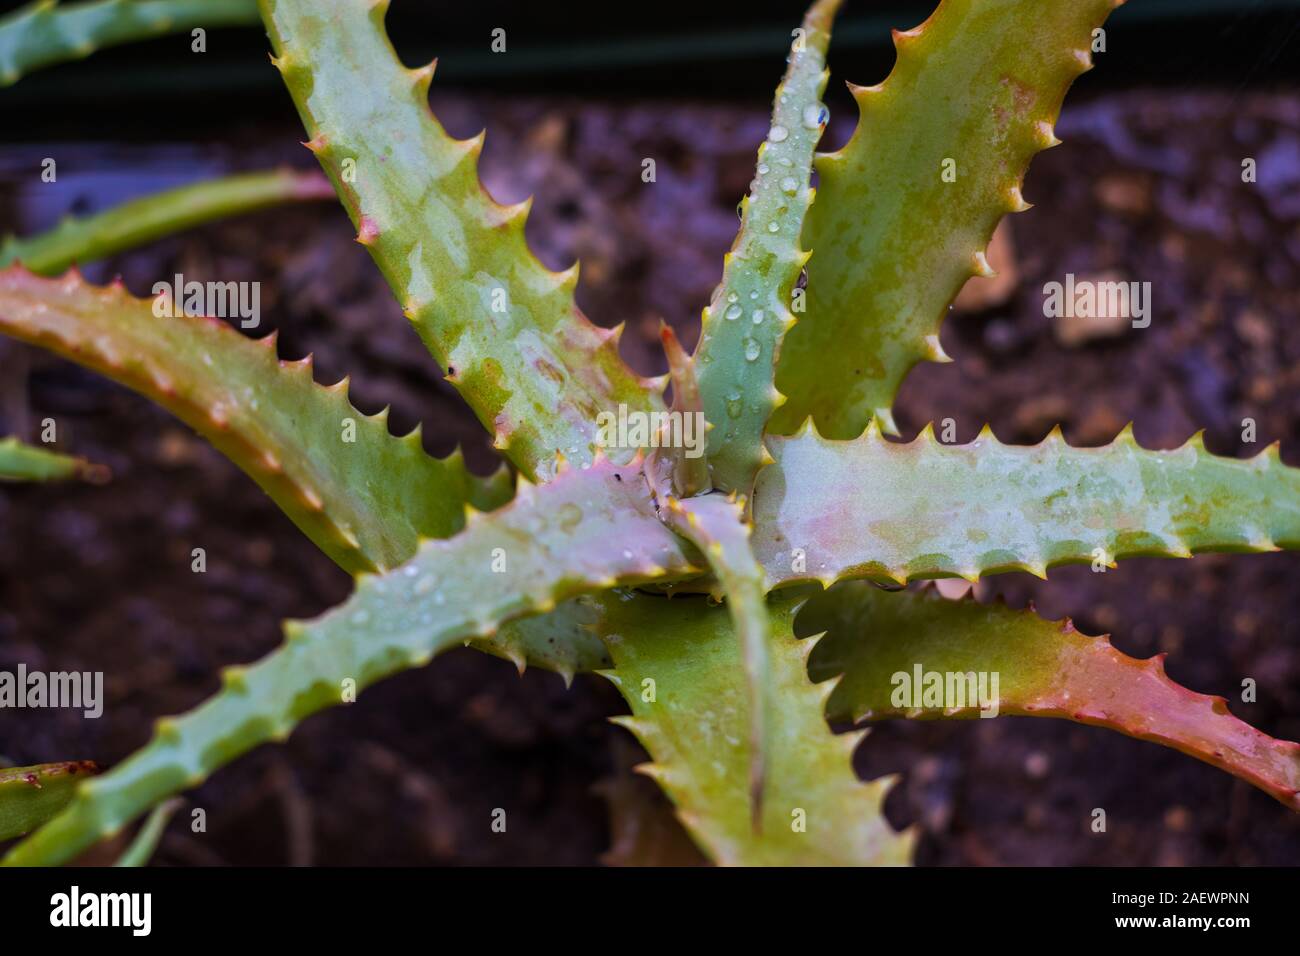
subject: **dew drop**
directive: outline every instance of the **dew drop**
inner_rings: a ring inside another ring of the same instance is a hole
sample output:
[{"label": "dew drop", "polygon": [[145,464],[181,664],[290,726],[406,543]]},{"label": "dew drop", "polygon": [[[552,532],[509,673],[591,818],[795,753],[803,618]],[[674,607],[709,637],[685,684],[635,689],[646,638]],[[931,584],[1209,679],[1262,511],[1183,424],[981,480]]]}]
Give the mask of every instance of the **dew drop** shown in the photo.
[{"label": "dew drop", "polygon": [[827,122],[829,115],[828,109],[822,104],[810,104],[803,110],[803,125],[809,129],[818,129]]},{"label": "dew drop", "polygon": [[798,188],[797,180],[792,177],[786,177],[781,180],[780,185],[781,190],[788,194],[794,194]]},{"label": "dew drop", "polygon": [[765,164],[759,164],[757,168],[758,175],[766,175],[769,171],[769,167]]},{"label": "dew drop", "polygon": [[756,361],[760,354],[761,348],[758,342],[752,338],[745,341],[745,357],[748,362]]},{"label": "dew drop", "polygon": [[562,529],[569,530],[579,524],[582,518],[582,512],[580,508],[571,502],[563,504],[558,510],[557,515],[558,524]]},{"label": "dew drop", "polygon": [[743,406],[740,393],[733,391],[726,396],[726,408],[728,416],[733,419],[738,418],[742,412]]},{"label": "dew drop", "polygon": [[763,310],[755,310],[752,315],[752,320],[753,324],[758,325],[762,324],[765,318],[765,314]]},{"label": "dew drop", "polygon": [[738,301],[739,297],[737,293],[733,291],[727,295],[727,301],[730,303],[734,303]]},{"label": "dew drop", "polygon": [[732,304],[724,313],[726,320],[734,320],[740,317],[743,311],[739,305]]},{"label": "dew drop", "polygon": [[788,137],[789,133],[787,129],[780,125],[773,125],[769,131],[768,138],[769,142],[778,143],[785,141]]},{"label": "dew drop", "polygon": [[768,225],[768,231],[771,233],[776,233],[779,231],[780,227],[779,223],[775,221],[771,221]]}]

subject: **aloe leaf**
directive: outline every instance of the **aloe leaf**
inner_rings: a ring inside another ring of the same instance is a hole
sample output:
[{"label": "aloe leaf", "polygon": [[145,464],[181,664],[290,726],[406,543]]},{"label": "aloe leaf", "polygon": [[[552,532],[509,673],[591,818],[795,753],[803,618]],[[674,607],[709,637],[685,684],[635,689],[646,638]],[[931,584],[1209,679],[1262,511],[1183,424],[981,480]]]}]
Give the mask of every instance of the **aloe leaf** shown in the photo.
[{"label": "aloe leaf", "polygon": [[1300,744],[1274,739],[1232,716],[1224,698],[1195,693],[1171,681],[1164,671],[1164,654],[1140,661],[1115,650],[1106,637],[1090,637],[1077,631],[1070,620],[1051,621],[998,604],[946,600],[932,591],[887,593],[864,582],[848,582],[810,600],[797,622],[801,632],[827,632],[810,656],[809,672],[815,682],[843,675],[827,701],[831,719],[876,720],[892,717],[934,718],[979,716],[978,702],[948,700],[940,710],[897,705],[916,702],[895,697],[897,673],[913,677],[917,664],[926,672],[997,675],[997,714],[1063,718],[1106,728],[1181,751],[1248,781],[1294,810],[1300,810]]},{"label": "aloe leaf", "polygon": [[96,50],[172,33],[186,32],[195,27],[212,28],[253,24],[257,22],[256,0],[107,0],[59,5],[56,0],[37,0],[0,20],[0,87],[9,86],[34,70],[62,62],[86,57]]},{"label": "aloe leaf", "polygon": [[680,442],[673,441],[671,420],[665,434],[661,431],[659,445],[648,454],[648,472],[661,484],[666,470],[674,493],[682,497],[689,497],[708,492],[712,488],[705,440],[708,424],[697,434],[695,448],[686,442],[686,422],[703,417],[702,399],[694,360],[681,346],[672,329],[661,321],[660,330],[661,341],[669,364],[669,376],[673,390],[671,412],[680,422]]},{"label": "aloe leaf", "polygon": [[253,341],[219,320],[184,315],[157,317],[151,301],[133,298],[121,286],[91,287],[73,272],[60,279],[38,278],[16,266],[0,272],[0,332],[48,349],[99,372],[156,401],[199,432],[256,481],[307,536],[340,565],[353,572],[394,567],[413,555],[419,537],[446,537],[463,527],[465,502],[480,493],[458,454],[441,461],[424,453],[418,429],[400,439],[388,433],[386,411],[367,417],[353,409],[347,397],[347,379],[329,388],[314,383],[310,358],[295,362],[277,360],[274,334]]},{"label": "aloe leaf", "polygon": [[782,399],[772,382],[784,332],[796,322],[791,298],[808,257],[798,244],[804,217],[814,198],[810,180],[813,153],[829,115],[820,101],[829,75],[824,63],[832,25],[841,0],[819,0],[809,9],[788,60],[788,68],[775,96],[770,130],[758,153],[757,171],[748,196],[742,202],[742,224],[731,251],[726,255],[723,278],[703,316],[700,341],[696,352],[706,419],[713,426],[708,446],[714,482],[722,490],[750,493],[755,475],[765,458],[762,438],[769,416]]},{"label": "aloe leaf", "polygon": [[489,637],[472,641],[472,647],[513,662],[521,674],[531,665],[555,672],[569,685],[576,674],[600,670],[612,666],[603,643],[594,631],[600,612],[585,597],[561,602],[551,612],[510,622]]},{"label": "aloe leaf", "polygon": [[333,182],[359,233],[409,317],[448,377],[495,437],[495,444],[528,477],[546,479],[557,450],[579,465],[591,461],[598,446],[597,415],[623,405],[636,413],[662,410],[661,383],[635,375],[618,356],[619,332],[591,325],[574,304],[577,268],[552,274],[531,253],[523,233],[529,202],[505,208],[481,186],[476,168],[483,137],[460,141],[450,138],[429,111],[427,96],[433,68],[407,69],[399,62],[382,26],[388,2],[363,3],[352,0],[264,0],[262,10],[276,54],[275,61],[311,136],[309,145]]},{"label": "aloe leaf", "polygon": [[770,430],[789,434],[811,415],[823,433],[836,438],[856,438],[874,416],[892,433],[891,403],[905,374],[920,360],[947,361],[937,335],[945,310],[969,277],[991,274],[984,251],[1002,214],[1029,208],[1021,196],[1021,180],[1034,154],[1058,142],[1052,131],[1064,96],[1073,79],[1091,66],[1092,32],[1122,0],[944,0],[927,21],[913,30],[893,33],[898,57],[889,78],[877,86],[851,88],[861,113],[857,130],[844,149],[818,158],[819,192],[804,231],[804,245],[815,253],[808,267],[807,311],[783,343],[775,386],[790,399],[773,416]]},{"label": "aloe leaf", "polygon": [[557,602],[612,587],[667,581],[696,571],[675,537],[655,517],[647,486],[639,476],[640,460],[622,468],[602,459],[585,470],[561,469],[552,483],[535,487],[523,482],[512,503],[489,515],[474,515],[456,538],[426,541],[408,563],[382,576],[364,575],[350,600],[312,621],[285,624],[286,643],[256,664],[224,670],[222,691],[188,714],[159,721],[152,741],[111,772],[81,787],[65,811],[5,856],[6,864],[62,863],[95,840],[113,835],[144,810],[181,789],[196,786],[217,769],[266,740],[283,740],[306,716],[341,702],[386,676],[428,663],[436,653],[475,638],[489,637],[504,621],[552,610]]},{"label": "aloe leaf", "polygon": [[816,578],[826,586],[848,576],[903,583],[911,579],[956,576],[973,580],[986,574],[1020,569],[1044,577],[1047,568],[1064,563],[1095,563],[1099,570],[1129,556],[1187,557],[1203,551],[1265,552],[1300,546],[1300,471],[1281,464],[1276,443],[1247,461],[1210,455],[1198,435],[1177,450],[1157,451],[1140,448],[1128,427],[1107,447],[1083,448],[1067,446],[1057,429],[1037,446],[1004,446],[987,428],[969,445],[937,443],[929,426],[910,444],[885,440],[873,423],[857,441],[829,441],[808,426],[795,436],[768,439],[776,463],[761,471],[755,493],[753,548],[767,572],[769,586]]},{"label": "aloe leaf", "polygon": [[92,761],[65,761],[24,767],[0,769],[0,840],[6,840],[28,833],[62,810],[72,798],[79,780],[98,772],[99,768]]},{"label": "aloe leaf", "polygon": [[[95,289],[70,276],[58,281],[38,279],[15,268],[0,274],[0,331],[46,347],[131,387],[177,414],[250,475],[325,553],[350,572],[397,566],[413,556],[421,537],[446,537],[463,528],[465,504],[481,511],[492,511],[510,499],[515,489],[505,468],[484,479],[470,474],[458,453],[440,461],[425,454],[418,430],[398,439],[388,434],[385,414],[363,417],[348,402],[346,380],[326,389],[314,383],[310,361],[277,361],[273,339],[249,340],[220,322],[187,316],[156,318],[149,302],[132,299],[119,288]],[[574,673],[597,669],[607,663],[602,644],[589,630],[590,612],[562,605],[552,615],[508,624],[490,639],[474,645],[523,666],[525,662],[557,671],[569,682]],[[24,450],[8,454],[0,441],[0,463],[37,467]],[[355,429],[353,442],[342,441],[347,428]],[[103,475],[97,466],[89,466],[92,480]]]},{"label": "aloe leaf", "polygon": [[332,198],[335,193],[321,175],[285,169],[234,175],[188,185],[124,203],[99,214],[79,219],[68,219],[48,232],[27,238],[6,237],[0,248],[0,268],[19,261],[32,272],[43,275],[58,274],[74,263],[83,264],[213,220],[252,212],[290,201]]},{"label": "aloe leaf", "polygon": [[763,571],[755,559],[749,543],[751,529],[744,520],[744,504],[738,497],[715,494],[681,500],[670,496],[664,498],[659,512],[669,526],[701,551],[716,576],[718,586],[713,595],[716,600],[724,597],[741,647],[747,699],[750,803],[753,827],[761,827],[768,755],[770,750],[769,730],[775,715],[775,690],[769,657],[770,640]]},{"label": "aloe leaf", "polygon": [[11,436],[0,439],[0,480],[29,481],[52,481],[80,478],[95,483],[104,483],[110,476],[107,466],[92,463],[82,458],[61,454],[26,444]]},{"label": "aloe leaf", "polygon": [[182,802],[178,797],[165,801],[153,808],[141,829],[127,849],[114,863],[114,867],[140,867],[146,865],[154,853],[168,823]]},{"label": "aloe leaf", "polygon": [[635,734],[655,761],[638,769],[657,780],[676,804],[678,816],[701,848],[717,863],[728,865],[832,865],[905,864],[911,856],[911,834],[894,832],[880,810],[891,780],[858,781],[850,759],[859,734],[833,735],[823,715],[829,685],[813,686],[806,672],[806,654],[812,642],[795,640],[790,626],[799,603],[784,595],[771,598],[771,677],[781,709],[772,727],[761,833],[752,828],[747,780],[750,757],[747,743],[749,699],[740,652],[728,613],[697,598],[660,598],[629,594],[605,597],[601,629],[617,670],[606,674],[628,701],[633,716],[613,720]]}]

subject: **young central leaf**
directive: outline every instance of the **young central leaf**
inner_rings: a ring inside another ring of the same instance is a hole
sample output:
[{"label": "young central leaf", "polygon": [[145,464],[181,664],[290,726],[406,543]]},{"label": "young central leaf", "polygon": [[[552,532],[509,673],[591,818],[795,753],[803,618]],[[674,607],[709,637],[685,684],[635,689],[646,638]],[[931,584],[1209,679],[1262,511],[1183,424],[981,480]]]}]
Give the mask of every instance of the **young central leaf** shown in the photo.
[{"label": "young central leaf", "polygon": [[769,132],[758,153],[758,164],[750,193],[742,202],[742,225],[732,249],[726,256],[723,279],[712,302],[703,312],[701,336],[696,355],[706,420],[713,426],[709,436],[709,456],[716,488],[748,494],[764,456],[761,439],[769,416],[783,400],[773,385],[776,356],[786,330],[797,320],[791,308],[802,309],[794,299],[799,276],[809,257],[798,244],[804,217],[814,197],[810,181],[813,152],[829,116],[820,99],[828,78],[825,62],[831,24],[841,0],[819,0],[810,10],[793,42],[786,75],[777,89]]}]

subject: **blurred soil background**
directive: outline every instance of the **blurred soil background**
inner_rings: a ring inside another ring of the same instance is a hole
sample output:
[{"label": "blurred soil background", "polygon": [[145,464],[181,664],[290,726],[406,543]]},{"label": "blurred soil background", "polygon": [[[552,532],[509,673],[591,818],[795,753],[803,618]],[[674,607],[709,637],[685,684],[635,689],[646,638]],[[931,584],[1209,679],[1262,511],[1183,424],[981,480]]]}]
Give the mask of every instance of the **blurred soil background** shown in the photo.
[{"label": "blurred soil background", "polygon": [[[1300,312],[1300,96],[1252,89],[1193,92],[1151,87],[1072,98],[1057,132],[1066,144],[1034,159],[1023,192],[1035,209],[1012,220],[999,248],[1016,281],[978,280],[942,328],[952,365],[919,367],[903,386],[896,415],[906,438],[928,422],[952,417],[963,442],[988,421],[1003,442],[1036,443],[1058,422],[1073,445],[1105,444],[1130,420],[1144,447],[1175,448],[1203,426],[1212,452],[1245,457],[1280,439],[1285,462],[1300,466],[1300,343],[1289,331]],[[148,740],[154,718],[191,708],[216,690],[219,667],[254,660],[278,645],[280,619],[316,615],[348,595],[351,580],[316,550],[245,476],[165,412],[104,379],[31,348],[0,340],[0,432],[35,438],[44,417],[57,419],[60,447],[112,466],[110,485],[0,486],[0,668],[105,671],[107,705],[100,721],[65,711],[7,711],[0,725],[0,755],[17,764],[86,757],[111,766]],[[259,748],[186,796],[208,814],[204,835],[174,822],[155,859],[161,864],[596,864],[612,841],[602,790],[626,792],[627,735],[603,721],[624,706],[603,679],[581,675],[569,691],[557,677],[460,649],[366,691],[357,703],[310,718],[284,745]],[[693,345],[767,127],[765,93],[739,103],[447,94],[434,89],[434,112],[459,137],[490,129],[481,174],[501,202],[537,195],[527,234],[540,258],[554,269],[582,260],[579,304],[599,324],[627,323],[624,354],[640,372],[662,372],[654,328],[663,316]],[[887,808],[896,825],[917,824],[921,864],[1294,864],[1300,861],[1300,817],[1244,783],[1176,752],[1095,728],[1042,719],[882,724],[857,752],[862,775],[903,774]],[[496,462],[475,419],[440,376],[336,204],[281,209],[193,231],[85,269],[99,283],[117,274],[140,296],[161,277],[261,281],[263,332],[278,329],[282,358],[314,353],[320,382],[351,376],[353,401],[367,414],[390,404],[396,434],[423,422],[428,449],[442,455],[460,443],[476,471]],[[1300,554],[1129,561],[1103,575],[1084,567],[1055,569],[1048,583],[1013,574],[981,582],[978,594],[1074,621],[1139,658],[1167,651],[1170,676],[1196,691],[1226,695],[1235,714],[1277,738],[1300,738]],[[46,226],[62,211],[84,211],[219,170],[310,164],[294,125],[250,123],[181,145],[167,138],[6,145],[0,165],[0,226],[25,233]],[[1085,342],[1043,316],[1041,287],[1066,275],[1152,282],[1155,311],[1149,329],[1115,328]],[[834,98],[826,149],[846,140],[856,118]],[[59,156],[58,194],[32,183],[44,155]],[[1242,158],[1257,159],[1258,183],[1241,182]],[[657,183],[641,182],[642,158],[657,158]],[[190,572],[193,547],[206,549],[207,573]],[[1258,702],[1239,702],[1245,677],[1258,682]],[[1243,418],[1257,422],[1258,443],[1241,442]],[[1108,832],[1089,829],[1095,807],[1107,810]],[[507,833],[490,830],[496,807],[508,810]]]}]

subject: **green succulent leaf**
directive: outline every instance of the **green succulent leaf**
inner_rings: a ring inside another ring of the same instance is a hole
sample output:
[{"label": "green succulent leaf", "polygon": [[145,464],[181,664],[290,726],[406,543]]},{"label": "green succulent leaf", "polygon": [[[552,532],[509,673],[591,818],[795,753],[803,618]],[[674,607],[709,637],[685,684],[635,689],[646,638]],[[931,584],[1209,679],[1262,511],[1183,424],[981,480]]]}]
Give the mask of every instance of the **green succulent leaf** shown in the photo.
[{"label": "green succulent leaf", "polygon": [[82,264],[151,242],[158,238],[214,220],[252,212],[291,201],[333,198],[334,192],[328,182],[318,174],[285,169],[234,175],[188,185],[127,202],[87,218],[66,220],[52,230],[29,238],[6,237],[0,248],[0,268],[19,261],[35,274],[57,275],[76,262]]},{"label": "green succulent leaf", "polygon": [[662,383],[632,374],[618,354],[619,332],[591,325],[574,304],[577,269],[552,274],[531,253],[523,233],[529,202],[510,207],[499,205],[481,186],[476,168],[483,137],[458,142],[447,135],[430,112],[427,98],[433,67],[409,70],[399,62],[382,25],[388,2],[364,3],[357,0],[264,0],[262,8],[281,73],[312,138],[309,145],[333,182],[359,233],[409,317],[441,367],[517,467],[530,478],[547,480],[558,451],[577,464],[590,463],[598,447],[598,415],[624,405],[634,412],[662,411]]},{"label": "green succulent leaf", "polygon": [[530,665],[557,672],[569,686],[575,674],[596,671],[610,667],[611,663],[603,643],[593,630],[599,618],[599,609],[592,604],[589,598],[581,597],[559,603],[553,611],[507,623],[495,634],[471,642],[472,647],[513,662],[521,674]]},{"label": "green succulent leaf", "polygon": [[218,768],[265,741],[285,739],[299,721],[394,673],[426,664],[438,652],[476,638],[489,637],[504,621],[552,610],[557,602],[608,588],[663,581],[697,572],[673,535],[657,519],[638,461],[623,468],[602,459],[585,470],[561,469],[551,483],[539,487],[522,484],[513,501],[492,515],[476,515],[454,539],[427,541],[407,564],[382,576],[362,576],[350,600],[313,621],[286,623],[284,645],[254,665],[224,670],[222,691],[188,714],[159,721],[152,741],[102,778],[80,786],[68,808],[4,857],[7,864],[62,863],[96,840],[113,835],[143,811],[179,790],[197,785]]},{"label": "green succulent leaf", "polygon": [[628,701],[633,716],[613,719],[637,736],[655,761],[638,769],[655,779],[675,802],[679,817],[699,846],[721,865],[858,865],[905,864],[911,856],[911,835],[895,833],[880,810],[891,781],[859,782],[850,759],[859,734],[833,735],[823,715],[829,685],[813,686],[806,672],[806,654],[812,642],[795,640],[790,626],[799,603],[783,595],[771,599],[771,676],[781,708],[772,727],[761,833],[753,829],[747,780],[750,761],[747,744],[749,699],[739,645],[728,613],[697,598],[662,598],[625,594],[604,597],[605,614],[600,626],[617,670],[606,674]]},{"label": "green succulent leaf", "polygon": [[658,444],[648,455],[648,472],[662,484],[670,485],[674,494],[683,497],[690,497],[708,492],[712,486],[706,448],[703,443],[707,426],[698,435],[699,443],[690,448],[686,440],[686,424],[692,417],[697,420],[703,417],[703,408],[695,362],[684,350],[670,327],[661,322],[660,335],[669,365],[669,375],[673,390],[673,400],[670,414],[680,416],[681,441],[672,441],[672,421],[667,424],[667,435],[661,430]]},{"label": "green succulent leaf", "polygon": [[347,397],[347,379],[329,388],[314,383],[310,358],[295,362],[277,360],[274,334],[252,341],[219,320],[184,315],[156,317],[153,301],[133,298],[121,286],[91,287],[73,272],[60,279],[39,278],[16,266],[0,272],[0,332],[48,349],[99,372],[156,401],[199,432],[256,481],[307,536],[340,565],[353,572],[394,567],[412,556],[420,537],[446,537],[463,527],[466,501],[501,498],[499,491],[487,493],[465,468],[459,454],[441,461],[424,453],[418,429],[400,439],[388,433],[386,411],[367,417],[353,409]]},{"label": "green succulent leaf", "polygon": [[756,562],[749,541],[752,531],[744,519],[744,502],[735,496],[712,494],[688,499],[664,498],[659,512],[669,526],[698,548],[710,565],[719,585],[712,596],[716,599],[724,597],[741,647],[747,699],[750,803],[754,828],[762,825],[762,805],[766,782],[766,768],[771,748],[769,729],[776,717],[777,697],[769,651],[770,639],[763,570]]},{"label": "green succulent leaf", "polygon": [[764,458],[762,438],[767,421],[780,398],[772,382],[784,332],[796,322],[791,300],[808,255],[800,248],[799,235],[814,192],[810,184],[813,152],[829,116],[820,100],[829,75],[825,62],[831,26],[841,0],[818,0],[810,9],[791,51],[787,71],[775,94],[769,137],[759,148],[757,171],[749,194],[742,202],[742,225],[731,251],[726,255],[723,278],[703,316],[700,341],[696,353],[706,419],[713,427],[709,437],[709,458],[715,485],[723,490],[748,494]]},{"label": "green succulent leaf", "polygon": [[852,88],[861,113],[857,130],[843,150],[817,158],[818,196],[804,230],[804,245],[814,253],[808,267],[807,309],[782,345],[775,386],[789,399],[773,416],[770,430],[789,434],[811,415],[824,435],[839,438],[857,437],[874,416],[893,434],[892,400],[907,371],[921,360],[946,361],[937,333],[948,306],[969,277],[991,274],[984,251],[1002,214],[1028,208],[1021,195],[1021,180],[1034,154],[1058,142],[1052,131],[1064,96],[1073,79],[1091,66],[1092,32],[1122,0],[945,0],[919,28],[894,34],[898,59],[889,77],[878,86]]},{"label": "green succulent leaf", "polygon": [[99,772],[97,765],[89,761],[65,761],[24,767],[0,769],[0,840],[6,840],[26,834],[60,812],[72,798],[79,780]]},{"label": "green succulent leaf", "polygon": [[925,673],[996,676],[996,715],[1057,717],[1103,727],[1181,751],[1248,781],[1294,810],[1300,810],[1300,744],[1271,738],[1231,715],[1224,698],[1195,693],[1171,681],[1164,671],[1164,654],[1140,661],[1115,650],[1106,637],[1090,637],[1077,631],[1070,620],[1052,621],[998,604],[946,600],[932,590],[887,593],[865,582],[847,582],[811,599],[796,622],[800,633],[825,632],[809,659],[809,671],[814,682],[840,677],[828,701],[828,715],[835,720],[877,720],[885,718],[972,718],[980,716],[980,702],[968,695],[969,684],[960,687],[964,700],[946,699],[939,708],[916,707],[917,700],[898,695],[898,673],[913,679],[918,666]]},{"label": "green succulent leaf", "polygon": [[161,803],[153,808],[145,822],[127,849],[114,863],[114,867],[141,867],[147,865],[158,845],[169,821],[182,802],[179,798],[172,798]]},{"label": "green succulent leaf", "polygon": [[1199,434],[1178,450],[1156,451],[1140,448],[1128,428],[1110,445],[1094,448],[1069,447],[1056,430],[1037,446],[1004,446],[987,428],[969,445],[937,443],[929,426],[910,444],[886,440],[873,423],[858,440],[825,440],[809,426],[795,436],[768,439],[776,462],[760,473],[753,504],[755,553],[766,570],[769,587],[815,578],[827,586],[842,578],[867,577],[880,582],[955,576],[972,580],[987,574],[1021,569],[1043,577],[1047,568],[1066,563],[1098,563],[1098,568],[1130,556],[1186,557],[1204,551],[1260,552],[1300,547],[1300,471],[1281,464],[1276,444],[1249,460],[1223,458],[1206,452]]},{"label": "green succulent leaf", "polygon": [[37,0],[0,20],[0,87],[9,86],[36,69],[71,60],[84,58],[99,49],[173,33],[187,32],[196,27],[210,28],[256,24],[258,17],[255,0],[105,0],[61,5],[55,0]]},{"label": "green succulent leaf", "polygon": [[23,481],[54,481],[79,478],[95,483],[102,483],[110,477],[106,466],[91,463],[82,458],[62,454],[26,444],[11,436],[0,440],[0,480]]},{"label": "green succulent leaf", "polygon": [[[466,504],[479,511],[492,511],[508,501],[515,491],[505,468],[484,479],[469,473],[458,453],[440,461],[425,454],[418,430],[400,439],[388,434],[385,414],[363,417],[348,402],[346,380],[328,388],[314,384],[310,361],[277,361],[273,338],[251,341],[220,322],[187,316],[155,318],[150,301],[132,299],[121,288],[95,289],[70,276],[58,281],[38,279],[15,268],[0,274],[0,331],[52,350],[131,387],[177,414],[248,473],[323,551],[350,573],[392,567],[412,558],[421,537],[447,537],[463,528]],[[565,678],[607,665],[603,646],[589,629],[591,612],[565,603],[547,616],[507,624],[490,639],[473,642],[477,648],[514,661],[557,671]],[[12,468],[14,478],[63,473],[75,465],[94,481],[104,476],[103,468],[0,440],[0,473]],[[341,440],[348,428],[356,430],[351,443]]]}]

